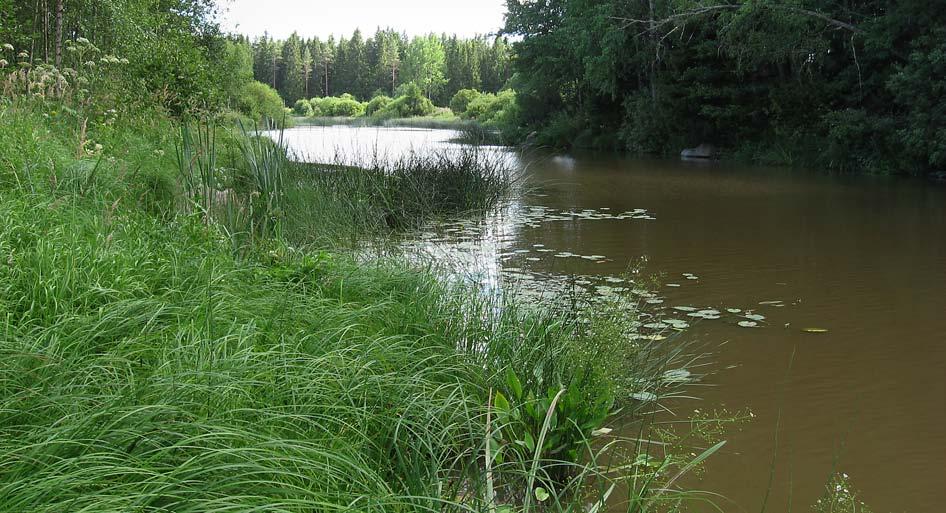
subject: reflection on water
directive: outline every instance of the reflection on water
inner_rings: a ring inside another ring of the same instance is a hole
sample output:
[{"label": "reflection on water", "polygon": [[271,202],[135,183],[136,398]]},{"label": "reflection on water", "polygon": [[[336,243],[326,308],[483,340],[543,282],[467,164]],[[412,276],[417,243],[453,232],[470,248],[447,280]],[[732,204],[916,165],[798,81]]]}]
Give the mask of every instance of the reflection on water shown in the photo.
[{"label": "reflection on water", "polygon": [[[752,409],[754,422],[731,434],[726,448],[711,458],[702,487],[732,499],[723,505],[725,511],[759,511],[775,455],[774,481],[766,512],[805,511],[819,496],[833,469],[848,473],[874,511],[929,511],[946,502],[942,466],[946,453],[946,188],[903,179],[831,176],[794,171],[671,162],[646,162],[591,155],[533,159],[527,170],[532,189],[489,218],[438,227],[419,234],[411,244],[436,259],[454,261],[472,277],[495,289],[533,282],[546,294],[553,283],[602,295],[637,288],[627,267],[647,256],[647,270],[664,274],[658,294],[639,292],[660,317],[642,320],[641,333],[686,328],[689,335],[718,346],[715,357],[720,368],[692,408]],[[452,131],[336,128],[287,130],[287,142],[307,154],[339,147],[405,149],[449,147]]]}]

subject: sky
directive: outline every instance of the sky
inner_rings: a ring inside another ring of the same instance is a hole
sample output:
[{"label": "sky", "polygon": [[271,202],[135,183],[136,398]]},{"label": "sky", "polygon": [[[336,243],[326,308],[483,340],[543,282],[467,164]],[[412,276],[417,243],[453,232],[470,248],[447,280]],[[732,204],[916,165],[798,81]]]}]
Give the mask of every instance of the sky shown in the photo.
[{"label": "sky", "polygon": [[223,30],[255,37],[267,30],[271,36],[282,39],[297,31],[303,37],[349,36],[357,27],[367,36],[373,34],[378,27],[394,29],[405,32],[410,36],[425,34],[430,32],[454,34],[467,37],[477,34],[495,33],[502,26],[506,0],[216,0],[222,12],[220,19]]}]

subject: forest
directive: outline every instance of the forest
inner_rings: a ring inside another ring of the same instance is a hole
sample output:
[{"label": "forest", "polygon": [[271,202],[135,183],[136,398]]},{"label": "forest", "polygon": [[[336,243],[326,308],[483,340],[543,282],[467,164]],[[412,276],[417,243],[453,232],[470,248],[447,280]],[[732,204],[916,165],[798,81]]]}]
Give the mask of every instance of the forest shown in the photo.
[{"label": "forest", "polygon": [[398,86],[414,82],[435,105],[445,106],[460,89],[473,89],[494,94],[504,87],[511,74],[511,46],[504,37],[478,37],[467,39],[452,36],[431,34],[410,38],[391,29],[380,30],[366,39],[357,29],[349,38],[303,39],[295,33],[283,41],[275,40],[265,35],[251,42],[245,37],[235,39],[244,52],[252,52],[254,78],[275,88],[290,106],[300,99],[349,94],[365,102],[378,95],[396,96]]},{"label": "forest", "polygon": [[736,2],[702,1],[547,0],[531,1],[508,0],[504,34],[515,36],[514,81],[525,131],[538,130],[543,144],[611,149],[637,154],[670,155],[705,142],[720,147],[728,158],[780,165],[807,166],[857,172],[919,174],[946,169],[946,10],[944,2],[868,0],[755,0]]}]

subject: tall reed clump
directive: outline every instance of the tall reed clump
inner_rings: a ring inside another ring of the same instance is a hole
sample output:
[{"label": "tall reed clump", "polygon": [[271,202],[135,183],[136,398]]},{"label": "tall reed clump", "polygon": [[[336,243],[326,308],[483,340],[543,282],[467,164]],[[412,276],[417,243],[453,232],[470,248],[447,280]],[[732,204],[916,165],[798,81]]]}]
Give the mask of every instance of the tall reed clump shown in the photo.
[{"label": "tall reed clump", "polygon": [[378,154],[348,158],[338,156],[333,164],[294,164],[292,175],[293,185],[289,188],[291,201],[288,237],[306,240],[325,239],[337,241],[362,241],[418,228],[432,221],[484,213],[501,205],[522,182],[522,175],[511,167],[503,154],[469,147],[424,153],[412,152],[393,158]]},{"label": "tall reed clump", "polygon": [[[342,241],[363,241],[395,232],[417,228],[433,220],[485,212],[501,204],[520,182],[520,177],[500,153],[470,147],[426,153],[413,152],[394,158],[376,154],[349,159],[339,156],[335,164],[306,164],[292,158],[285,144],[282,131],[272,131],[273,138],[255,130],[242,129],[242,134],[221,147],[217,140],[220,135],[212,122],[181,125],[177,163],[180,184],[186,199],[184,212],[199,212],[206,222],[218,221],[238,247],[245,247],[247,241],[282,236],[292,240],[331,246]],[[219,153],[233,153],[235,147],[237,155],[228,165],[222,162]]]},{"label": "tall reed clump", "polygon": [[[177,153],[177,163],[179,180],[185,199],[183,210],[187,213],[198,213],[207,225],[214,221],[224,229],[235,249],[245,250],[256,241],[268,239],[277,236],[286,214],[287,182],[285,177],[289,163],[281,136],[276,142],[260,135],[256,129],[250,131],[244,128],[239,136],[227,138],[224,148],[219,148],[217,128],[213,122],[199,121],[195,123],[181,123]],[[220,163],[220,153],[229,153],[230,166]]]}]

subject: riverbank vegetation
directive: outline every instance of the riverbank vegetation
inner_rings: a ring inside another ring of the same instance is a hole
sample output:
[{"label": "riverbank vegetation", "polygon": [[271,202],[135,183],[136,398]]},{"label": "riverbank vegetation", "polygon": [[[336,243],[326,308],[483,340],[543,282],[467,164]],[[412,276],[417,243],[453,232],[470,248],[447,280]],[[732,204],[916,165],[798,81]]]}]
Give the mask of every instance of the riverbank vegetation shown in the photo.
[{"label": "riverbank vegetation", "polygon": [[[278,143],[206,125],[181,124],[156,110],[117,118],[97,134],[95,151],[77,151],[75,126],[50,115],[61,103],[25,98],[5,102],[0,119],[0,235],[3,333],[0,364],[0,510],[58,511],[64,507],[190,511],[257,507],[389,510],[519,508],[569,510],[589,499],[602,503],[616,486],[633,485],[636,501],[674,503],[692,495],[662,488],[672,476],[698,463],[648,444],[609,436],[607,425],[619,407],[646,432],[654,401],[685,383],[667,367],[688,362],[679,344],[643,343],[629,336],[627,309],[602,309],[590,317],[577,311],[523,308],[509,298],[490,298],[397,256],[375,257],[349,252],[319,236],[333,230],[370,237],[379,222],[394,230],[433,216],[489,209],[508,188],[507,177],[472,154],[406,160],[365,169],[327,167],[304,176]],[[655,464],[621,469],[643,455]]]},{"label": "riverbank vegetation", "polygon": [[726,157],[762,162],[880,173],[923,173],[946,170],[946,113],[943,100],[946,81],[946,21],[943,10],[921,1],[887,2],[872,0],[839,3],[831,1],[673,2],[576,1],[526,2],[508,0],[505,33],[520,39],[513,45],[515,80],[524,132],[537,131],[540,142],[554,146],[577,146],[676,156],[682,149],[704,143],[718,146]]},{"label": "riverbank vegetation", "polygon": [[[693,496],[673,486],[675,477],[701,461],[667,452],[659,445],[608,435],[617,411],[648,433],[656,401],[685,383],[668,367],[688,364],[682,345],[645,343],[631,336],[626,308],[592,312],[522,306],[511,298],[482,295],[474,286],[443,277],[435,267],[389,253],[372,256],[362,243],[439,218],[482,212],[496,206],[513,187],[515,176],[474,149],[458,153],[408,156],[401,160],[312,166],[294,161],[280,142],[220,122],[234,106],[264,118],[273,91],[244,77],[221,91],[214,81],[151,88],[131,59],[116,56],[132,46],[122,33],[96,43],[80,34],[89,17],[71,5],[61,20],[75,39],[49,33],[17,35],[15,66],[2,71],[4,94],[0,104],[0,366],[0,510],[57,512],[66,509],[181,511],[233,509],[408,511],[431,510],[573,510],[589,501],[599,510],[615,488],[628,485],[638,504],[674,503]],[[192,63],[211,76],[229,41],[181,29],[179,44],[196,53]],[[136,19],[136,28],[159,35],[183,11]],[[35,56],[36,47],[57,47],[70,56],[52,63]],[[240,107],[240,93],[249,90],[258,109]],[[180,20],[183,27],[203,26],[204,20]],[[654,458],[654,464],[632,465],[640,457]],[[709,443],[700,449],[708,455],[720,446]]]}]

